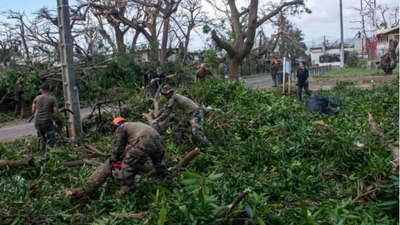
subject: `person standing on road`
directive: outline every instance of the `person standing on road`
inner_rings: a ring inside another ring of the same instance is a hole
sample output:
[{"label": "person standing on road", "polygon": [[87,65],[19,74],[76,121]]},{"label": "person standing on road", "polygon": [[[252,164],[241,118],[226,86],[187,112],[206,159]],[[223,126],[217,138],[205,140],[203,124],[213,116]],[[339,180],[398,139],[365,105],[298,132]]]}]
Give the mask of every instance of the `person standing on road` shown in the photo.
[{"label": "person standing on road", "polygon": [[56,97],[49,94],[49,85],[44,83],[41,87],[41,94],[34,99],[32,105],[32,113],[34,114],[35,122],[34,121],[37,132],[40,139],[40,154],[45,157],[46,151],[46,146],[54,147],[55,143],[55,128],[53,124],[53,114],[62,124],[62,118],[59,109]]},{"label": "person standing on road", "polygon": [[16,105],[14,113],[14,116],[17,116],[19,113],[21,118],[22,118],[24,113],[24,92],[23,81],[21,78],[17,80],[16,84],[15,95]]},{"label": "person standing on road", "polygon": [[305,63],[301,61],[299,67],[297,71],[297,75],[298,83],[297,81],[298,91],[298,97],[301,102],[302,100],[302,90],[304,89],[306,94],[309,96],[311,95],[309,88],[308,80],[309,74],[308,69],[305,68]]},{"label": "person standing on road", "polygon": [[129,122],[122,117],[117,117],[112,121],[113,143],[113,151],[110,160],[110,164],[114,166],[114,163],[122,161],[122,179],[123,183],[121,189],[116,194],[119,196],[123,195],[135,187],[135,178],[144,164],[145,164],[148,158],[150,158],[155,168],[158,178],[165,182],[168,187],[172,189],[173,181],[172,177],[163,160],[165,151],[165,144],[158,132],[153,128],[146,124],[139,122]]}]

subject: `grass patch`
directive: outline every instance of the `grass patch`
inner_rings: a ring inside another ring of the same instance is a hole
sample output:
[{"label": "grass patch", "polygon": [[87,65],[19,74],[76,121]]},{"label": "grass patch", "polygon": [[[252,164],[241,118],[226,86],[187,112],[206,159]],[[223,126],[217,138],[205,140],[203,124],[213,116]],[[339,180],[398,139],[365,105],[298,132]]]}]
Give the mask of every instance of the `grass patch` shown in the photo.
[{"label": "grass patch", "polygon": [[[361,68],[346,68],[342,69],[338,69],[334,70],[321,74],[321,77],[344,77],[363,76],[380,76],[385,75],[383,70],[381,69],[374,69],[368,70]],[[393,73],[394,75],[399,74],[399,67],[396,67],[393,71]]]}]

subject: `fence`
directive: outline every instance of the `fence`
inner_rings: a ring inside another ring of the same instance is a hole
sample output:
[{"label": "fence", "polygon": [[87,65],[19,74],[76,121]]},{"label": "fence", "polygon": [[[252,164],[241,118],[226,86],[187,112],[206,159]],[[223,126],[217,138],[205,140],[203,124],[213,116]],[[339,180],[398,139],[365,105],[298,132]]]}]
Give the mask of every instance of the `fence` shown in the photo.
[{"label": "fence", "polygon": [[309,75],[312,76],[318,76],[326,72],[331,71],[334,67],[331,65],[328,65],[324,66],[311,67],[307,70],[309,70]]},{"label": "fence", "polygon": [[240,67],[240,76],[246,76],[258,74],[267,72],[269,67],[269,62],[265,60],[245,60]]}]

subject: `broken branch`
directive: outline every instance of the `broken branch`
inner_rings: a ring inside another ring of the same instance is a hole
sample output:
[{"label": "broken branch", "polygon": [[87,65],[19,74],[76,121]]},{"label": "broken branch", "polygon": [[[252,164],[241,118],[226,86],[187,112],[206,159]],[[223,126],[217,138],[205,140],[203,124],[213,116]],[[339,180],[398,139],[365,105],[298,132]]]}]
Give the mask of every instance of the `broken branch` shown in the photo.
[{"label": "broken branch", "polygon": [[380,130],[371,114],[368,111],[368,121],[371,126],[374,133],[377,138],[381,141],[385,140],[384,139],[384,135],[382,131]]},{"label": "broken branch", "polygon": [[200,154],[200,149],[198,148],[196,148],[186,154],[178,163],[174,168],[177,171],[183,170],[188,164],[191,161],[198,155]]},{"label": "broken branch", "polygon": [[241,193],[236,197],[232,203],[227,206],[217,214],[217,217],[223,217],[229,214],[241,201],[244,197],[248,195],[251,191],[250,189],[247,189]]},{"label": "broken branch", "polygon": [[379,189],[379,185],[374,185],[370,186],[367,190],[367,191],[364,192],[358,191],[358,195],[352,200],[351,204],[354,204],[361,199],[361,198],[373,193],[374,193]]},{"label": "broken branch", "polygon": [[15,167],[32,166],[34,166],[33,159],[31,158],[25,158],[27,159],[10,160],[0,160],[0,168]]}]

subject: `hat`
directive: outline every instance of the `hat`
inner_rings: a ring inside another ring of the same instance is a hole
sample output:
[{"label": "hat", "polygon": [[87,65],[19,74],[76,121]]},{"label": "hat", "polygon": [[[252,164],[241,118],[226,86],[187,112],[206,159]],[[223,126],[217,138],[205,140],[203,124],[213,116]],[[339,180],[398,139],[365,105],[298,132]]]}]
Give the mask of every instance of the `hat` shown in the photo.
[{"label": "hat", "polygon": [[112,122],[113,125],[117,125],[123,122],[127,122],[126,121],[123,117],[118,117],[114,118],[114,120]]},{"label": "hat", "polygon": [[111,129],[113,133],[115,132],[117,128],[125,122],[127,122],[127,120],[126,120],[122,117],[118,117],[114,118],[112,122]]},{"label": "hat", "polygon": [[163,86],[161,90],[161,94],[166,95],[167,95],[172,92],[174,91],[172,87],[170,85],[167,85]]}]

